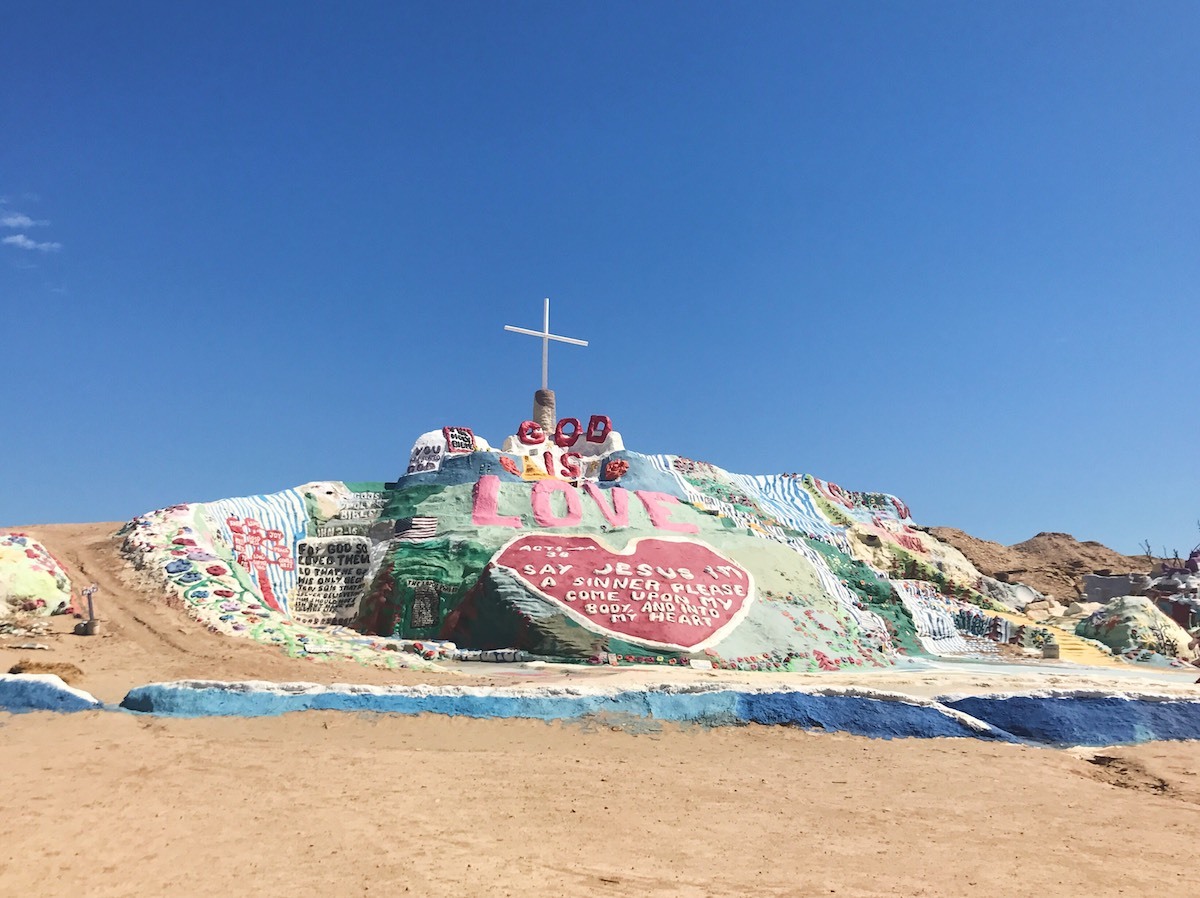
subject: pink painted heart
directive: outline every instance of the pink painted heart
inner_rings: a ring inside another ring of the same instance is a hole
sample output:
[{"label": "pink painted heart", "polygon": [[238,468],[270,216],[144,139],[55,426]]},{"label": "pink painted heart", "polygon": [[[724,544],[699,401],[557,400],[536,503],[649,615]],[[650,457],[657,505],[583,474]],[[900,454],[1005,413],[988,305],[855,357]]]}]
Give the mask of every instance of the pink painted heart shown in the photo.
[{"label": "pink painted heart", "polygon": [[751,573],[702,542],[684,537],[635,539],[620,553],[589,536],[563,536],[544,533],[516,538],[494,555],[492,565],[509,573],[530,590],[560,606],[572,619],[589,629],[654,648],[695,652],[718,642],[743,619],[755,597]]}]

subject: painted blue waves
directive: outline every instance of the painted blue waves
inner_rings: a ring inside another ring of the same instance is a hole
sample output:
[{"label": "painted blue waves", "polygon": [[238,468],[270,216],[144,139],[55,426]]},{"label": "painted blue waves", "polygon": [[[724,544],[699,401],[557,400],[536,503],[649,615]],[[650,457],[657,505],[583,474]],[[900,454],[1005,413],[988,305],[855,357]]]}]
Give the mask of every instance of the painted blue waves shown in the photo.
[{"label": "painted blue waves", "polygon": [[761,507],[778,518],[789,527],[837,546],[848,552],[849,548],[844,534],[845,528],[831,524],[819,510],[812,498],[803,487],[801,478],[778,475],[752,475],[730,474],[730,478],[757,499]]}]

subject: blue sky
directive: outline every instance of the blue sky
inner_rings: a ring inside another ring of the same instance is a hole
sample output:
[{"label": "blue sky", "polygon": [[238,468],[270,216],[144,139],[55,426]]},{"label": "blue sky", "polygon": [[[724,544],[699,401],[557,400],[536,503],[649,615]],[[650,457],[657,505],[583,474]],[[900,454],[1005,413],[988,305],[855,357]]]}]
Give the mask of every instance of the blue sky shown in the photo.
[{"label": "blue sky", "polygon": [[609,414],[631,449],[689,455],[741,472],[807,471],[851,487],[898,493],[923,523],[952,525],[1005,543],[1060,529],[1131,552],[1141,540],[1186,550],[1200,539],[1197,288],[1200,283],[1200,5],[1193,3],[178,3],[9,4],[0,43],[5,98],[0,107],[0,303],[6,388],[0,391],[0,524],[121,519],[165,504],[271,491],[315,479],[394,479],[415,436],[444,424],[466,425],[497,443],[526,416],[541,372],[536,340],[502,332],[503,324],[538,326],[543,295],[553,298],[553,329],[592,343],[552,350],[550,375],[563,415]]}]

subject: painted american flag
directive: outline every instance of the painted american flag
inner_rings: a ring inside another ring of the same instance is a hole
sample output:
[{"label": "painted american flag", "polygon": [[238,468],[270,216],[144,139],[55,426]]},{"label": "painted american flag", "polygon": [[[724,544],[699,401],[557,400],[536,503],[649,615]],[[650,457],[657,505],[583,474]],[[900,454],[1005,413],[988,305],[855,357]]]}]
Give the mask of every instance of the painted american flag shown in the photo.
[{"label": "painted american flag", "polygon": [[436,535],[438,521],[437,517],[410,517],[396,520],[395,538],[400,541],[418,541],[432,538]]}]

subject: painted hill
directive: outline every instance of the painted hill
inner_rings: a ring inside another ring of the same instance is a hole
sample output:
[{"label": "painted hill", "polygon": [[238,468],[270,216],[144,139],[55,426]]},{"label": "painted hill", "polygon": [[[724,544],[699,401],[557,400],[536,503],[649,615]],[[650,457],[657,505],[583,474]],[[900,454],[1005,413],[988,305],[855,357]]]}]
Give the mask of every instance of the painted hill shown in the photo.
[{"label": "painted hill", "polygon": [[[314,482],[272,494],[177,505],[140,515],[119,530],[124,577],[152,601],[183,609],[212,633],[249,640],[299,658],[357,661],[384,668],[428,668],[435,659],[560,661],[801,672],[889,668],[912,656],[1028,657],[1055,641],[1064,660],[1092,664],[1117,663],[1091,630],[1079,630],[1062,607],[1041,601],[1017,579],[1045,588],[1098,569],[1127,570],[1130,560],[1094,543],[1078,543],[1064,534],[1042,534],[1016,547],[1001,547],[949,529],[919,527],[904,502],[892,495],[848,490],[810,475],[743,475],[684,457],[630,452],[608,418],[594,415],[585,426],[577,419],[526,421],[496,449],[466,428],[445,427],[417,438],[404,473],[391,482]],[[44,528],[0,540],[0,596],[5,614],[38,616],[83,607],[70,584],[99,580],[103,596],[116,593],[99,541],[87,543],[88,557],[59,547],[65,568],[38,539]],[[1120,649],[1127,657],[1181,663],[1158,649],[1163,644],[1189,659],[1196,645],[1140,638],[1155,628],[1138,625]],[[1152,601],[1185,628],[1191,628],[1191,592],[1177,587],[1172,605],[1156,593]],[[130,604],[130,633],[149,611]]]},{"label": "painted hill", "polygon": [[[274,494],[176,506],[139,516],[123,529],[123,552],[134,565],[166,586],[189,612],[215,631],[275,645],[296,656],[347,657],[384,666],[412,665],[416,656],[490,660],[535,657],[562,660],[806,671],[890,666],[905,655],[994,655],[1005,647],[1038,647],[1052,635],[1005,603],[1007,586],[982,574],[959,549],[916,527],[905,504],[893,495],[851,491],[809,475],[741,475],[683,457],[629,452],[607,418],[594,415],[586,427],[570,417],[551,426],[528,420],[496,450],[465,428],[443,428],[418,438],[405,473],[393,482],[315,482]],[[1102,652],[1080,645],[1084,660],[1103,661]]]},{"label": "painted hill", "polygon": [[71,581],[62,565],[41,542],[25,532],[0,533],[0,620],[22,613],[39,616],[63,612],[71,605]]}]

